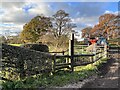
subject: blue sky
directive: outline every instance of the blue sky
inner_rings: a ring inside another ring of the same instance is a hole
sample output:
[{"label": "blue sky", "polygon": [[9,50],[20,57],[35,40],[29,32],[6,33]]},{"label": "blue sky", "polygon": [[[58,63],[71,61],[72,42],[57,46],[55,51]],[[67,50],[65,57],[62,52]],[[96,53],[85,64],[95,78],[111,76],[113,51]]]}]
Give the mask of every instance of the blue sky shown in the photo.
[{"label": "blue sky", "polygon": [[88,26],[93,26],[98,23],[98,19],[100,15],[102,15],[106,13],[112,13],[117,14],[118,10],[118,2],[1,2],[2,7],[0,7],[0,34],[7,32],[22,31],[22,28],[24,24],[28,22],[34,17],[37,15],[43,14],[47,16],[52,16],[57,11],[61,9],[66,11],[69,15],[73,23],[75,23],[77,25],[77,29],[76,27],[75,30],[80,31],[84,28]]}]

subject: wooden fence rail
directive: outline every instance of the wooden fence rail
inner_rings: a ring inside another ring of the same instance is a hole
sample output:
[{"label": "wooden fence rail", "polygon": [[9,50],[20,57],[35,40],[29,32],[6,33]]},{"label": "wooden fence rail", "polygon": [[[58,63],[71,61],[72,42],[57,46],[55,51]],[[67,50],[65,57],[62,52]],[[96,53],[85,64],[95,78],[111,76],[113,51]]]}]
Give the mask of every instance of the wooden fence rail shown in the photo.
[{"label": "wooden fence rail", "polygon": [[[56,54],[52,55],[49,53],[44,53],[37,51],[25,49],[19,47],[7,45],[3,44],[2,47],[2,60],[1,58],[2,64],[2,73],[1,77],[7,80],[7,79],[12,80],[16,78],[22,78],[26,76],[34,75],[38,74],[52,72],[50,71],[56,72],[58,70],[63,69],[65,68],[71,70],[69,71],[74,71],[74,67],[79,66],[81,66],[93,63],[98,60],[99,60],[105,56],[106,54],[104,48],[103,48],[97,52],[93,54],[78,54],[78,55],[73,52],[71,54],[67,55],[64,54],[60,55]],[[11,73],[9,74],[13,76],[6,76],[6,72]],[[72,48],[74,51],[73,47]],[[7,77],[9,78],[6,78]]]},{"label": "wooden fence rail", "polygon": [[55,54],[59,54],[66,55],[64,54],[70,50],[68,48],[67,50],[59,52],[50,52],[48,53]]},{"label": "wooden fence rail", "polygon": [[[69,55],[54,55],[54,61],[53,68],[54,66],[53,71],[55,72],[57,70],[67,68],[71,70],[72,72],[72,68],[74,72],[74,67],[79,66],[81,66],[93,63],[97,61],[106,56],[104,52],[106,51],[98,51],[100,52],[96,52],[95,54],[86,54],[72,55],[73,56]],[[73,59],[71,59],[72,56]],[[72,66],[73,64],[73,68]],[[71,61],[72,60],[74,61]]]}]

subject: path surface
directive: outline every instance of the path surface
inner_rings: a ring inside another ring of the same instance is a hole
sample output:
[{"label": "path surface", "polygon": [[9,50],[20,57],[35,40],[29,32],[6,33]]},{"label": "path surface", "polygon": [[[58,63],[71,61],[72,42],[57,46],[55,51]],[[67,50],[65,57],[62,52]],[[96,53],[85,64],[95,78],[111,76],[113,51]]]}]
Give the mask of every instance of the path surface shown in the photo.
[{"label": "path surface", "polygon": [[109,67],[108,65],[109,70],[108,68],[109,71],[104,75],[100,76],[94,80],[85,84],[82,88],[120,88],[119,81],[118,83],[120,75],[120,73],[119,75],[120,69],[119,64],[120,54],[118,55],[119,54],[114,54],[112,55],[113,59],[112,58],[113,62],[112,63]]}]

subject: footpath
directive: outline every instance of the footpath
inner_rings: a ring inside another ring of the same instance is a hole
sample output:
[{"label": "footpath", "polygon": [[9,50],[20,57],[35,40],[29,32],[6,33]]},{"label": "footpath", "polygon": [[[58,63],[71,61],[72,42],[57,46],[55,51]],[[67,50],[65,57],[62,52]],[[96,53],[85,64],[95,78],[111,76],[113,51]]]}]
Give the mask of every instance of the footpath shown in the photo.
[{"label": "footpath", "polygon": [[119,66],[120,60],[120,54],[113,54],[112,57],[112,61],[111,65],[107,65],[109,66],[107,67],[108,69],[107,73],[104,75],[104,72],[106,72],[106,71],[102,72],[102,75],[99,76],[94,80],[90,82],[89,82],[82,86],[82,88],[120,88],[120,84],[119,86],[120,82],[119,84],[120,80],[119,81],[120,73],[120,64]]}]

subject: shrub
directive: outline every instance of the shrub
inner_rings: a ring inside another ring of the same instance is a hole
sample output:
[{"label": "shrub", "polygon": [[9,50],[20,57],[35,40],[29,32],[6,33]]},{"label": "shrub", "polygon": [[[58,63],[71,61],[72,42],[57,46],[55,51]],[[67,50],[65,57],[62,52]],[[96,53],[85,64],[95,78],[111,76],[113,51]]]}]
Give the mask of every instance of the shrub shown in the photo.
[{"label": "shrub", "polygon": [[46,35],[45,35],[41,37],[38,41],[38,42],[42,42],[43,44],[47,44],[49,47],[50,51],[53,51],[60,52],[68,49],[69,45],[69,40],[68,36],[64,35],[63,35],[59,37],[55,37],[54,35],[48,35],[50,34]]},{"label": "shrub", "polygon": [[23,47],[34,50],[44,52],[49,52],[49,49],[47,45],[39,44],[27,44],[20,46]]}]

